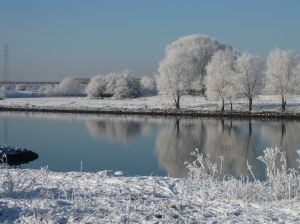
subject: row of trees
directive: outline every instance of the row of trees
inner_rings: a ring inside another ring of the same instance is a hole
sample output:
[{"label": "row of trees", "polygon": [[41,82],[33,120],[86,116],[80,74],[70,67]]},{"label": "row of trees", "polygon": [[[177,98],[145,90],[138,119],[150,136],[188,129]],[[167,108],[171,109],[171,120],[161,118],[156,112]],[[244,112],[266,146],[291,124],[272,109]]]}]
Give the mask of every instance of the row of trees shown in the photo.
[{"label": "row of trees", "polygon": [[[180,38],[166,47],[165,52],[165,56],[159,63],[158,73],[155,78],[145,77],[137,80],[128,69],[121,72],[95,76],[91,80],[86,89],[74,79],[70,78],[65,78],[60,84],[53,86],[42,86],[39,90],[40,95],[55,96],[68,96],[83,95],[85,90],[89,98],[113,97],[117,99],[132,98],[142,95],[148,95],[156,92],[173,97],[176,108],[180,108],[180,100],[183,94],[188,94],[191,90],[206,96],[209,100],[218,100],[221,106],[221,110],[225,111],[225,102],[229,101],[232,110],[232,102],[239,98],[244,98],[248,99],[250,112],[252,109],[252,103],[254,98],[264,90],[271,94],[280,94],[282,101],[282,111],[286,110],[287,96],[298,91],[300,87],[300,63],[298,55],[291,51],[283,50],[276,48],[270,52],[266,60],[246,52],[242,53],[238,53],[230,46],[220,43],[216,40],[204,35],[191,35]],[[15,90],[24,90],[24,86],[18,85]]]},{"label": "row of trees", "polygon": [[[41,86],[36,90],[40,96],[82,96],[87,94],[89,98],[94,98],[113,97],[117,99],[132,98],[137,97],[141,95],[153,95],[156,91],[156,85],[154,79],[146,76],[141,79],[134,77],[128,69],[124,71],[119,73],[112,73],[105,75],[98,75],[92,78],[87,86],[81,84],[76,80],[72,78],[68,77],[64,78],[59,84],[55,85],[51,85]],[[25,85],[18,84],[13,88],[17,91],[24,91],[32,88]],[[1,87],[0,90],[1,93]]]},{"label": "row of trees", "polygon": [[156,77],[157,87],[160,94],[172,95],[176,108],[180,108],[180,100],[182,95],[187,94],[188,90],[193,89],[206,95],[210,100],[219,100],[221,103],[221,110],[224,111],[225,101],[229,101],[232,109],[232,100],[239,98],[247,98],[249,102],[249,109],[251,112],[253,99],[264,90],[268,91],[271,94],[280,94],[282,99],[282,109],[284,112],[286,105],[287,95],[295,92],[299,88],[300,80],[300,66],[299,57],[292,51],[281,50],[277,48],[273,49],[268,55],[266,63],[259,57],[246,52],[240,54],[234,51],[232,47],[221,44],[217,41],[207,36],[197,35],[193,35],[180,38],[166,47],[166,56],[161,60]]}]

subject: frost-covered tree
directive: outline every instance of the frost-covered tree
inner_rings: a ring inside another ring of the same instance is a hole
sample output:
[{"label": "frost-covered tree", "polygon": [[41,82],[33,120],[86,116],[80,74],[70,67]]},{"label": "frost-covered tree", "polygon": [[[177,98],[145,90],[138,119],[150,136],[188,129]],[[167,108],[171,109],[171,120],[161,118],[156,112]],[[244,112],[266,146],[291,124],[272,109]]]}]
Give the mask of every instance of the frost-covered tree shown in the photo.
[{"label": "frost-covered tree", "polygon": [[239,56],[236,62],[237,82],[238,92],[240,96],[245,97],[248,99],[249,105],[249,111],[253,110],[252,109],[252,104],[254,97],[260,93],[262,89],[263,79],[263,63],[259,56],[254,56],[246,52]]},{"label": "frost-covered tree", "polygon": [[83,84],[82,86],[79,82],[72,78],[68,77],[66,77],[58,84],[54,86],[49,85],[40,87],[39,92],[41,95],[52,96],[77,96],[83,94],[83,89],[84,91]]},{"label": "frost-covered tree", "polygon": [[300,62],[298,62],[297,66],[294,68],[292,72],[293,72],[293,76],[295,77],[294,80],[294,86],[295,84],[294,91],[297,95],[298,94],[300,93]]},{"label": "frost-covered tree", "polygon": [[297,74],[293,71],[297,65],[297,56],[291,51],[281,50],[275,47],[269,54],[267,58],[266,84],[266,87],[269,92],[273,94],[281,94],[282,103],[281,110],[285,111],[287,99],[287,95],[292,93],[295,91],[298,78]]},{"label": "frost-covered tree", "polygon": [[121,73],[117,73],[113,72],[115,73],[111,73],[106,76],[107,81],[106,92],[109,95],[113,95],[114,93],[114,91],[116,87],[116,83],[118,79],[121,75]]},{"label": "frost-covered tree", "polygon": [[129,98],[137,97],[139,95],[140,91],[140,87],[138,79],[137,79],[133,76],[129,70],[124,70],[123,72],[115,73],[111,73],[107,75],[100,75],[93,77],[86,90],[87,93],[90,98],[96,98],[106,96],[113,96],[118,99]]},{"label": "frost-covered tree", "polygon": [[182,95],[189,89],[191,80],[191,77],[188,76],[186,72],[186,65],[177,63],[179,64],[174,63],[176,60],[176,58],[172,59],[174,60],[169,59],[170,57],[166,60],[161,61],[160,65],[159,66],[159,73],[156,77],[157,87],[160,94],[164,94],[170,96],[172,96],[175,104],[175,106],[178,110],[180,107],[180,100]]},{"label": "frost-covered tree", "polygon": [[114,90],[114,97],[118,99],[131,98],[137,97],[139,95],[140,91],[139,81],[134,77],[130,74],[126,72],[125,72],[120,76],[119,76],[116,82],[116,87]]},{"label": "frost-covered tree", "polygon": [[155,81],[152,77],[146,76],[145,76],[141,78],[140,83],[141,91],[143,94],[147,94],[154,93],[156,90],[156,85]]},{"label": "frost-covered tree", "polygon": [[214,100],[221,100],[221,111],[224,111],[225,99],[229,99],[233,96],[231,88],[235,85],[235,77],[234,66],[236,57],[234,52],[230,48],[225,50],[221,50],[216,53],[215,54],[210,62],[206,67],[207,71],[207,75],[205,79],[206,90],[206,94],[209,99]]},{"label": "frost-covered tree", "polygon": [[63,79],[59,84],[55,86],[55,91],[56,93],[57,91],[58,95],[69,96],[75,96],[80,95],[82,94],[84,89],[82,84],[81,84],[76,80],[72,78],[68,77],[67,77]]},{"label": "frost-covered tree", "polygon": [[93,77],[89,83],[86,89],[86,91],[88,95],[89,98],[95,98],[102,97],[105,95],[108,81],[107,82],[107,77],[106,77],[102,75],[98,75],[94,77]]},{"label": "frost-covered tree", "polygon": [[207,36],[199,35],[191,35],[180,38],[166,47],[165,51],[166,55],[159,63],[158,74],[156,78],[157,87],[160,94],[165,94],[173,97],[176,108],[180,108],[180,97],[191,88],[191,83],[198,79],[198,84],[200,89],[204,89],[203,81],[206,74],[205,68],[214,53],[221,49],[225,49],[225,46],[221,44],[217,41]]}]

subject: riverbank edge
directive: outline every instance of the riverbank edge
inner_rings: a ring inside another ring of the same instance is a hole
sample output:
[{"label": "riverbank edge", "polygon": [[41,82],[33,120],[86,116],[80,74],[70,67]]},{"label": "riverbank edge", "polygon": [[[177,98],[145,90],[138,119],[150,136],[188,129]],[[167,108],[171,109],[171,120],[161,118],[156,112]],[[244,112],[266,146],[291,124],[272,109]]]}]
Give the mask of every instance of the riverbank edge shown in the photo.
[{"label": "riverbank edge", "polygon": [[30,107],[32,108],[24,107],[16,107],[0,106],[0,112],[24,112],[57,113],[65,113],[88,114],[101,114],[124,115],[133,115],[156,116],[162,116],[167,117],[171,116],[178,117],[210,117],[225,118],[250,119],[254,118],[259,119],[281,119],[300,120],[300,112],[292,112],[288,111],[284,112],[278,111],[262,111],[258,112],[240,111],[223,111],[196,110],[178,109],[132,109],[124,108],[120,109],[118,108],[114,108],[107,110],[102,110],[99,108],[86,108],[82,109],[78,108],[48,108]]}]

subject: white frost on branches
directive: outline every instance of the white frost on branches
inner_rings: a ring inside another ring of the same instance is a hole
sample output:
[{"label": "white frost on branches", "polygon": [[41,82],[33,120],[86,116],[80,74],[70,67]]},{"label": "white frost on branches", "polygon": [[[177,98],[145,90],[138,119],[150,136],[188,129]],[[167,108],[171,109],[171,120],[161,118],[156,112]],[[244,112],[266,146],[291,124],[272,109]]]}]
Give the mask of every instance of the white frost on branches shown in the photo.
[{"label": "white frost on branches", "polygon": [[144,94],[152,94],[156,92],[156,84],[154,78],[147,76],[143,76],[145,77],[142,77],[140,81],[141,91]]},{"label": "white frost on branches", "polygon": [[206,67],[207,71],[207,75],[205,79],[206,93],[208,98],[214,100],[221,100],[221,110],[224,111],[224,103],[226,99],[230,99],[233,95],[232,91],[233,91],[235,83],[236,83],[235,79],[235,75],[234,66],[236,56],[232,49],[228,49],[224,50],[219,50],[212,58],[211,62]]},{"label": "white frost on branches", "polygon": [[138,80],[133,76],[129,70],[124,70],[123,72],[117,73],[111,73],[107,75],[100,75],[93,77],[91,81],[87,87],[86,92],[88,93],[88,97],[93,98],[100,98],[106,96],[113,96],[118,99],[129,98],[133,98],[138,96],[140,92],[140,86]]},{"label": "white frost on branches", "polygon": [[166,57],[159,62],[158,74],[156,77],[157,87],[160,94],[165,94],[173,97],[176,108],[179,108],[180,100],[181,96],[191,89],[191,83],[197,80],[200,89],[204,90],[203,82],[206,72],[205,67],[215,52],[221,49],[225,49],[225,46],[213,39],[202,35],[191,35],[180,38],[166,47],[165,54],[166,52]]},{"label": "white frost on branches", "polygon": [[134,77],[130,74],[125,72],[117,79],[116,83],[116,87],[114,91],[114,97],[118,99],[130,98],[134,98],[138,96],[139,96],[140,90],[139,81]]},{"label": "white frost on branches", "polygon": [[41,95],[52,96],[75,96],[82,95],[84,89],[82,84],[81,84],[76,80],[72,78],[68,77],[66,77],[58,84],[54,86],[49,85],[47,86],[41,86],[40,90],[39,88],[39,92]]},{"label": "white frost on branches", "polygon": [[106,92],[107,85],[108,81],[107,77],[106,77],[102,75],[98,75],[94,77],[93,77],[89,83],[86,89],[86,91],[88,95],[89,98],[93,98],[102,97]]},{"label": "white frost on branches", "polygon": [[286,105],[286,96],[294,92],[299,82],[299,74],[294,72],[296,67],[298,63],[298,57],[291,51],[281,50],[275,47],[269,54],[267,60],[266,83],[266,87],[268,91],[272,94],[280,94],[282,99],[282,109],[284,112]]},{"label": "white frost on branches", "polygon": [[263,63],[259,56],[254,56],[246,52],[241,55],[238,58],[236,63],[237,81],[238,92],[241,97],[244,97],[248,99],[249,103],[249,109],[251,112],[252,108],[252,102],[255,96],[257,96],[261,91],[263,87]]}]

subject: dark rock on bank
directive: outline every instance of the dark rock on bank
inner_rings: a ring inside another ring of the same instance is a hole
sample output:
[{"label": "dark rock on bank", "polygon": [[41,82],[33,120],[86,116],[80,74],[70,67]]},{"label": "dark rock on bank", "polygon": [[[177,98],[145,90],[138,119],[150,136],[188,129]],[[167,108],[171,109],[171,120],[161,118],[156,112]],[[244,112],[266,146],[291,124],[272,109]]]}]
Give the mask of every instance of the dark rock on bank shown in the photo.
[{"label": "dark rock on bank", "polygon": [[6,163],[9,165],[18,165],[32,161],[38,158],[38,155],[34,152],[30,150],[4,145],[0,145],[0,162],[2,163]]}]

